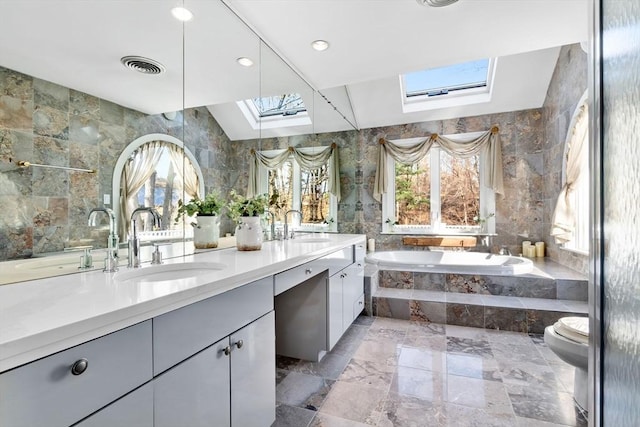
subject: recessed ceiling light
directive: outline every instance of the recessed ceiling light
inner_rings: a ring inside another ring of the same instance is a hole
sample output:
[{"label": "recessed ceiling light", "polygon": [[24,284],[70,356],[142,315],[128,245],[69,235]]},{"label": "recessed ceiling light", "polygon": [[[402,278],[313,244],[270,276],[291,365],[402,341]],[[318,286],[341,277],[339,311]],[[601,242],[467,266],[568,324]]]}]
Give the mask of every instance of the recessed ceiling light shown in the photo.
[{"label": "recessed ceiling light", "polygon": [[311,43],[311,44],[313,48],[314,49],[318,51],[323,51],[329,48],[329,44],[327,41],[323,40],[316,40]]},{"label": "recessed ceiling light", "polygon": [[176,7],[171,10],[171,12],[175,18],[181,21],[190,21],[193,17],[193,13],[187,9],[183,7]]},{"label": "recessed ceiling light", "polygon": [[238,57],[236,61],[241,65],[247,67],[249,67],[253,65],[254,64],[252,60],[250,58],[244,57]]}]

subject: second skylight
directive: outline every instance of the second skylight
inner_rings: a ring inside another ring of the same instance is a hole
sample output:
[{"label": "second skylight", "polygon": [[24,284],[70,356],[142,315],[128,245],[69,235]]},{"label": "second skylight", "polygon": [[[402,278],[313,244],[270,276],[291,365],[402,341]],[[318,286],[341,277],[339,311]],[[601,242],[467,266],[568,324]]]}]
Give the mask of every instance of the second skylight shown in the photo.
[{"label": "second skylight", "polygon": [[483,59],[442,67],[428,69],[403,75],[406,97],[428,96],[429,97],[447,94],[453,92],[485,87],[487,86],[488,73],[490,65],[490,59]]}]

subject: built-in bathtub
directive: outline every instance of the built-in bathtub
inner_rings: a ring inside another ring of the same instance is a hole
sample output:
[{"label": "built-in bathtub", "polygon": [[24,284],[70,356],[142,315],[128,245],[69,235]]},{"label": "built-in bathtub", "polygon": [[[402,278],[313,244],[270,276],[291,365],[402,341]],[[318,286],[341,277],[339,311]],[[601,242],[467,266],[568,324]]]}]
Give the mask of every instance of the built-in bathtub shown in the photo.
[{"label": "built-in bathtub", "polygon": [[547,259],[533,260],[525,258],[473,252],[404,250],[369,253],[366,258],[365,279],[365,305],[367,312],[376,316],[491,329],[501,329],[529,333],[542,333],[545,327],[566,316],[584,315],[588,312],[587,301],[588,280],[581,273],[574,272]]},{"label": "built-in bathtub", "polygon": [[513,275],[530,273],[533,269],[533,263],[530,259],[518,257],[476,252],[450,251],[384,251],[367,254],[366,262],[377,266],[379,270],[388,270],[422,272],[471,274],[490,275]]}]

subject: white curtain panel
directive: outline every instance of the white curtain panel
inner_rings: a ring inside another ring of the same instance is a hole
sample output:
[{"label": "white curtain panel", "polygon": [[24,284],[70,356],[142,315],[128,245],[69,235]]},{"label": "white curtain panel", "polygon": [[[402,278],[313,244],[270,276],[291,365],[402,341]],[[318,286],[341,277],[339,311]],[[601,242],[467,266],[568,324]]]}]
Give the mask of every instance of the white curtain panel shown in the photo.
[{"label": "white curtain panel", "polygon": [[446,137],[434,134],[427,137],[398,140],[389,140],[381,139],[374,186],[374,198],[380,202],[388,187],[387,162],[391,159],[403,164],[412,165],[419,161],[426,156],[433,145],[438,144],[440,148],[452,156],[464,158],[480,154],[486,161],[486,167],[484,167],[485,181],[497,194],[504,195],[501,145],[497,126],[480,134],[452,136]]}]

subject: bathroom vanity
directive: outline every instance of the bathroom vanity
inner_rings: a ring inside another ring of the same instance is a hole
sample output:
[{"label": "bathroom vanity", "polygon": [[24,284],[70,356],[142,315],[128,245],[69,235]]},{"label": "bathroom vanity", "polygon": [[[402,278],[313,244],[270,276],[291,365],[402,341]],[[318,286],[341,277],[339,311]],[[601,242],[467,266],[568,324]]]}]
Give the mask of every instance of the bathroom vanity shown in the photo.
[{"label": "bathroom vanity", "polygon": [[313,360],[321,360],[363,308],[364,235],[324,235],[317,237],[265,243],[261,252],[239,252],[232,248],[170,260],[160,266],[144,266],[138,270],[107,274],[97,271],[0,286],[0,426],[194,426],[207,425],[252,427],[269,426],[275,419],[275,352]]}]

